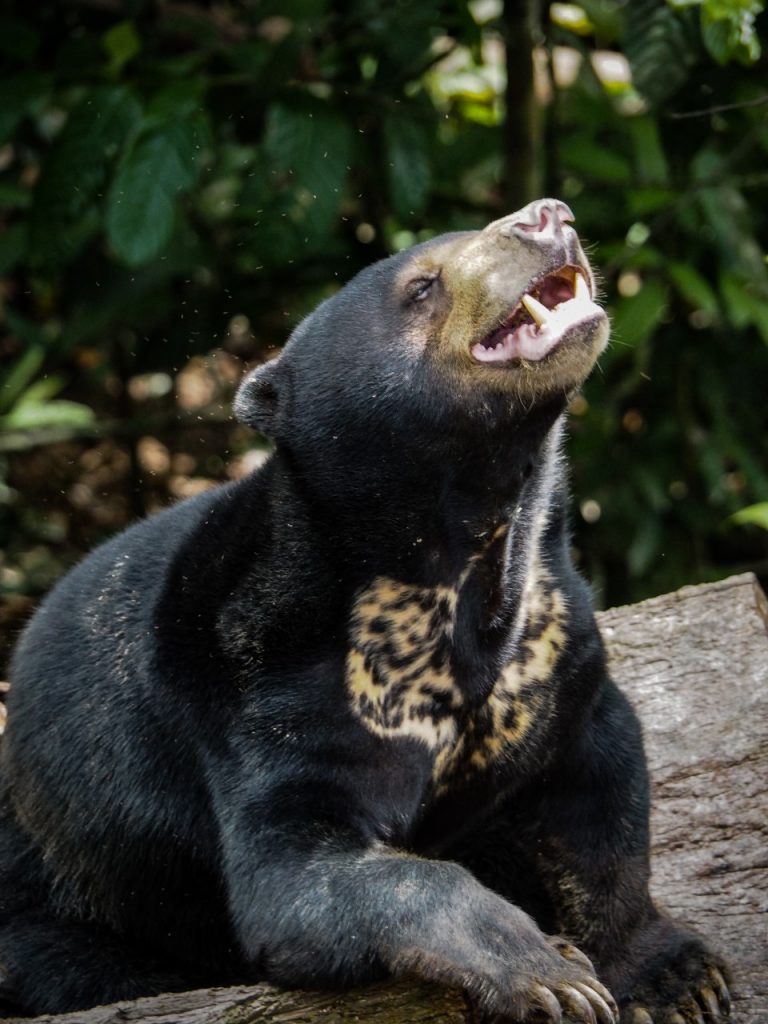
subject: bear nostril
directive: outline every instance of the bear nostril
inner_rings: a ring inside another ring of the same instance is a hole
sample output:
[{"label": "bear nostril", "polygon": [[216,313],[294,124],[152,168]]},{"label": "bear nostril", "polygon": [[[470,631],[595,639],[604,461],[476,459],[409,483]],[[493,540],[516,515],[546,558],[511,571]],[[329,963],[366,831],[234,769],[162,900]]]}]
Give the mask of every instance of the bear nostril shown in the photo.
[{"label": "bear nostril", "polygon": [[538,224],[530,224],[526,222],[514,222],[512,226],[518,230],[527,233],[534,234],[544,231],[549,225],[551,219],[547,210],[542,210]]},{"label": "bear nostril", "polygon": [[505,218],[502,230],[502,234],[508,237],[512,235],[522,236],[534,239],[542,239],[558,237],[562,234],[563,223],[574,220],[574,215],[568,206],[560,200],[548,199],[542,199],[532,203],[516,213]]}]

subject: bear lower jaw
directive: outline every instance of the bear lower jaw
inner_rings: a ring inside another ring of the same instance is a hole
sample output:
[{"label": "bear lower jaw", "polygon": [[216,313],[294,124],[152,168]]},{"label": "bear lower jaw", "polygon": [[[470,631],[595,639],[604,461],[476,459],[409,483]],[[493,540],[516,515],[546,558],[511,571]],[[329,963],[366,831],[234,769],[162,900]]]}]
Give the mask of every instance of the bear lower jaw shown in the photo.
[{"label": "bear lower jaw", "polygon": [[581,337],[595,330],[600,322],[607,318],[603,309],[593,301],[589,284],[580,267],[565,266],[538,282],[532,283],[500,327],[496,329],[483,340],[472,344],[470,352],[474,361],[488,365],[505,365],[523,360],[530,362],[539,362],[546,358],[553,350],[576,334]]}]

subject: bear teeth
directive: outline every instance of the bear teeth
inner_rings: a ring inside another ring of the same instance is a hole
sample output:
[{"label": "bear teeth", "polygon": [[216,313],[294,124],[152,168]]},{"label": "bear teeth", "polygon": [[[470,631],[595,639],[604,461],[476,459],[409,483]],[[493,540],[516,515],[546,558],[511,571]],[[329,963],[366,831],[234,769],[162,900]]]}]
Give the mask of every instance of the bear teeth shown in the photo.
[{"label": "bear teeth", "polygon": [[522,296],[521,301],[530,315],[539,326],[543,325],[550,317],[550,310],[544,305],[532,296],[526,293]]},{"label": "bear teeth", "polygon": [[501,364],[517,359],[536,361],[543,359],[561,340],[565,331],[586,316],[592,315],[599,310],[592,298],[590,286],[585,274],[576,268],[566,267],[531,286],[531,292],[524,293],[504,324],[490,335],[472,346],[471,355],[480,362]]},{"label": "bear teeth", "polygon": [[577,271],[574,276],[575,277],[574,286],[574,296],[577,300],[584,301],[591,301],[591,294],[589,286],[583,274]]}]

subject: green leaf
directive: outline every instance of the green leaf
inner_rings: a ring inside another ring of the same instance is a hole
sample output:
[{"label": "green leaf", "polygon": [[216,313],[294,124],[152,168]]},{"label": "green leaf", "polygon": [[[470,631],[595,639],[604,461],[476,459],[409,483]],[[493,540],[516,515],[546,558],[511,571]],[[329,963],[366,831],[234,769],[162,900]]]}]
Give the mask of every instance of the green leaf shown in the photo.
[{"label": "green leaf", "polygon": [[141,41],[133,21],[128,19],[115,24],[103,35],[103,45],[110,58],[110,71],[114,74],[119,74],[124,65],[139,53],[141,49]]},{"label": "green leaf", "polygon": [[751,282],[746,282],[730,274],[725,273],[720,276],[720,287],[726,306],[730,323],[737,328],[743,328],[751,324],[757,329],[766,345],[768,345],[768,299],[756,293]]},{"label": "green leaf", "polygon": [[746,298],[744,283],[732,274],[724,272],[720,275],[719,282],[720,291],[723,298],[730,324],[737,329],[742,329],[751,322],[749,304]]},{"label": "green leaf", "polygon": [[560,156],[568,172],[579,174],[592,181],[620,184],[629,184],[632,179],[632,169],[629,161],[615,150],[582,136],[573,135],[563,140],[560,146]]},{"label": "green leaf", "polygon": [[203,100],[206,88],[206,80],[201,76],[195,76],[184,80],[171,82],[152,95],[147,102],[142,124],[142,131],[146,132],[166,124],[192,118],[203,113]]},{"label": "green leaf", "polygon": [[668,299],[667,290],[660,282],[650,280],[645,282],[639,292],[633,296],[619,299],[613,310],[612,321],[612,335],[616,344],[622,346],[637,347],[647,340],[655,330],[666,312]]},{"label": "green leaf", "polygon": [[383,125],[389,195],[396,214],[404,219],[422,212],[429,196],[431,181],[431,169],[425,132],[420,124],[414,120],[396,116],[387,116]]},{"label": "green leaf", "polygon": [[307,102],[295,105],[277,104],[269,110],[264,145],[274,169],[285,176],[293,194],[292,219],[305,230],[309,239],[318,239],[331,228],[340,204],[352,151],[352,135],[350,127],[342,116],[321,101]]},{"label": "green leaf", "polygon": [[755,218],[743,194],[729,180],[728,169],[722,157],[711,149],[703,148],[691,162],[692,176],[696,182],[706,183],[707,187],[699,187],[695,194],[706,219],[712,227],[723,264],[753,283],[755,288],[768,298],[768,268],[765,263],[762,250],[755,236],[754,230]]},{"label": "green leaf", "polygon": [[762,502],[744,508],[735,513],[728,518],[727,522],[737,525],[756,525],[768,531],[768,502]]},{"label": "green leaf", "polygon": [[160,254],[170,240],[175,226],[177,201],[196,181],[199,175],[197,126],[191,121],[181,121],[142,137],[120,166],[110,188],[107,200],[106,229],[110,245],[120,260],[130,266],[138,266],[150,261]]},{"label": "green leaf", "polygon": [[640,218],[667,209],[673,205],[678,196],[672,189],[649,187],[630,189],[626,192],[627,208],[631,216]]},{"label": "green leaf", "polygon": [[680,295],[695,309],[702,310],[715,317],[720,315],[720,306],[714,289],[699,271],[689,263],[669,262],[667,269],[670,277]]},{"label": "green leaf", "polygon": [[66,381],[59,375],[46,374],[37,379],[26,389],[17,403],[17,407],[25,404],[40,405],[48,402],[63,389]]},{"label": "green leaf", "polygon": [[19,405],[0,420],[0,428],[7,430],[27,429],[57,426],[81,426],[94,423],[94,411],[83,404],[63,399],[38,403],[30,401],[26,402],[22,400]]},{"label": "green leaf", "polygon": [[689,70],[700,56],[700,47],[696,13],[690,9],[674,10],[663,0],[633,0],[625,5],[625,53],[630,62],[634,85],[652,106],[658,106],[679,89],[687,79]]},{"label": "green leaf", "polygon": [[8,210],[15,209],[24,209],[30,206],[32,198],[32,194],[29,188],[8,182],[0,182],[0,209]]},{"label": "green leaf", "polygon": [[209,55],[202,50],[193,50],[173,56],[169,55],[167,51],[161,56],[153,59],[145,56],[142,62],[143,67],[151,73],[156,73],[164,79],[186,79],[201,74],[201,67],[209,60]]},{"label": "green leaf", "polygon": [[[264,78],[266,83],[269,84],[268,78],[265,77],[270,69],[275,66],[274,61],[285,49],[285,45],[282,40],[278,43],[262,38],[253,38],[241,43],[228,46],[222,56],[232,68],[236,69],[248,75],[249,79],[255,83]],[[291,30],[286,34],[290,38]]]},{"label": "green leaf", "polygon": [[581,0],[580,6],[584,9],[589,19],[594,26],[602,41],[614,42],[620,35],[621,29],[621,14],[620,9],[614,0]]},{"label": "green leaf", "polygon": [[45,265],[57,264],[71,258],[82,236],[73,231],[73,227],[91,206],[95,194],[105,181],[108,168],[120,150],[129,143],[138,125],[141,111],[139,103],[127,88],[110,86],[91,89],[71,112],[43,167],[34,195],[31,223],[31,251],[34,262]]},{"label": "green leaf", "polygon": [[758,0],[704,0],[701,13],[701,26],[702,38],[707,49],[717,62],[723,65],[734,59],[746,65],[754,64],[761,55],[760,41],[756,30],[755,19],[763,10],[765,4]]},{"label": "green leaf", "polygon": [[44,363],[47,347],[40,327],[9,309],[5,311],[4,318],[9,329],[25,342],[25,347],[10,365],[6,366],[0,377],[0,412],[11,409],[29,385]]},{"label": "green leaf", "polygon": [[8,372],[0,376],[0,412],[12,408],[19,395],[34,377],[42,366],[46,356],[45,347],[28,347],[9,367]]},{"label": "green leaf", "polygon": [[658,124],[655,118],[648,116],[628,118],[627,123],[633,145],[634,163],[638,182],[660,186],[667,185],[669,180],[669,169],[660,136]]}]

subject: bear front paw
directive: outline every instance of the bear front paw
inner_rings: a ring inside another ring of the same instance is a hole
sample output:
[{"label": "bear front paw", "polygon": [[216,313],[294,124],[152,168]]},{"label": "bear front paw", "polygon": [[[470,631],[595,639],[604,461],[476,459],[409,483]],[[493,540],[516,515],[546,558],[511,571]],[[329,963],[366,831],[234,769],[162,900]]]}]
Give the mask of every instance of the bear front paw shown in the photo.
[{"label": "bear front paw", "polygon": [[676,1000],[674,1004],[652,1011],[649,1007],[635,1002],[627,1006],[621,1017],[621,1024],[709,1024],[730,1019],[731,999],[727,983],[718,967],[710,966],[707,971],[707,977],[698,987],[692,986],[684,996]]},{"label": "bear front paw", "polygon": [[604,1024],[619,1024],[619,1009],[611,993],[594,975],[594,969],[586,955],[564,939],[556,937],[548,940],[550,946],[559,956],[553,958],[543,950],[529,960],[530,970],[525,973],[507,975],[503,983],[488,988],[477,1001],[486,1008],[485,1020],[496,1022],[534,1021],[538,1024]]},{"label": "bear front paw", "polygon": [[625,976],[623,985],[616,983],[613,988],[620,996],[621,1024],[714,1024],[730,1018],[731,999],[727,981],[728,970],[722,959],[712,952],[695,933],[664,923],[639,941],[645,955],[639,965],[636,960],[629,979]]},{"label": "bear front paw", "polygon": [[589,978],[583,981],[555,982],[550,980],[540,981],[532,978],[526,983],[521,984],[510,1001],[509,1010],[500,1014],[498,1010],[487,1012],[483,1017],[484,1021],[496,1024],[512,1022],[534,1021],[538,1024],[563,1024],[567,1021],[576,1024],[619,1024],[618,1010],[609,992],[597,979]]}]

